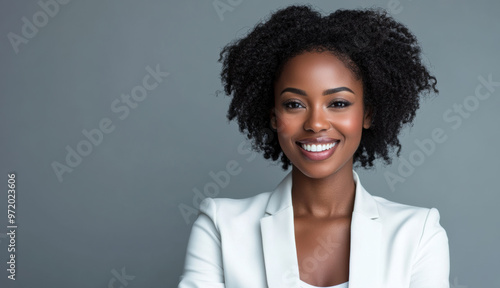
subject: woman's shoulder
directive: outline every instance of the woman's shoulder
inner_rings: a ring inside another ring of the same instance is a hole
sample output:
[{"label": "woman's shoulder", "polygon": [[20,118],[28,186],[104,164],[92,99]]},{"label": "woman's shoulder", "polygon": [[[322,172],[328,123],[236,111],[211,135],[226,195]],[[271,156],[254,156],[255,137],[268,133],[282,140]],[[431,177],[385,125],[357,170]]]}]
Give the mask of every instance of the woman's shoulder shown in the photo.
[{"label": "woman's shoulder", "polygon": [[431,208],[407,204],[390,200],[383,197],[374,195],[367,191],[361,183],[360,179],[357,173],[354,170],[354,178],[359,187],[356,191],[356,199],[361,201],[357,206],[355,202],[355,207],[359,206],[358,212],[377,218],[384,224],[393,225],[415,224],[420,225],[428,220],[434,221],[439,220],[439,211],[433,207]]},{"label": "woman's shoulder", "polygon": [[251,197],[241,199],[227,198],[213,198],[209,197],[204,199],[200,204],[199,211],[209,216],[212,220],[219,219],[232,219],[233,221],[239,219],[260,219],[263,215],[272,192],[263,192]]},{"label": "woman's shoulder", "polygon": [[263,205],[267,204],[267,202],[272,192],[263,192],[253,196],[245,198],[240,199],[234,198],[214,198],[208,197],[203,200],[200,205],[200,209],[205,205],[212,202],[218,207],[222,207],[226,209],[234,209],[239,210],[248,208],[257,205]]},{"label": "woman's shoulder", "polygon": [[381,219],[387,224],[391,223],[401,228],[403,226],[423,227],[427,223],[438,224],[440,219],[440,214],[437,208],[433,207],[426,207],[410,205],[397,202],[378,196],[372,196],[377,203],[378,212]]},{"label": "woman's shoulder", "polygon": [[374,195],[372,196],[377,203],[378,209],[379,207],[379,212],[394,213],[427,213],[431,208],[426,207],[407,204],[386,199],[386,198],[380,196],[376,196]]}]

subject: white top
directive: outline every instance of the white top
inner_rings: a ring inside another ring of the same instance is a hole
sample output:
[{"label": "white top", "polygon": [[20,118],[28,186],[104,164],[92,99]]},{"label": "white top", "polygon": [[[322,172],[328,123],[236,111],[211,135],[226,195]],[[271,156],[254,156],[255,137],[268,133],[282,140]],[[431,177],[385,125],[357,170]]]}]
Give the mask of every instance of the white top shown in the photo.
[{"label": "white top", "polygon": [[348,281],[337,285],[325,287],[314,286],[307,283],[301,280],[300,281],[300,288],[348,288]]}]

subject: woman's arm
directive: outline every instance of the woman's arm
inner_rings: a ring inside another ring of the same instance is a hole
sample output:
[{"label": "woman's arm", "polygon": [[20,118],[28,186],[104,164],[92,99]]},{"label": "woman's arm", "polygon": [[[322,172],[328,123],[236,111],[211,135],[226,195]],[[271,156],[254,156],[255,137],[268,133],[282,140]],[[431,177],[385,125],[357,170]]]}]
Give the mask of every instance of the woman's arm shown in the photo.
[{"label": "woman's arm", "polygon": [[410,288],[449,288],[449,273],[450,269],[449,250],[448,239],[447,234],[443,227],[439,224],[440,214],[436,208],[431,208],[428,213],[416,256],[414,260],[410,286]]},{"label": "woman's arm", "polygon": [[200,213],[193,225],[191,232],[190,238],[188,243],[184,269],[178,288],[225,288],[223,271],[220,234],[217,228],[216,221],[216,206],[214,202],[211,198],[205,198],[200,205]]}]

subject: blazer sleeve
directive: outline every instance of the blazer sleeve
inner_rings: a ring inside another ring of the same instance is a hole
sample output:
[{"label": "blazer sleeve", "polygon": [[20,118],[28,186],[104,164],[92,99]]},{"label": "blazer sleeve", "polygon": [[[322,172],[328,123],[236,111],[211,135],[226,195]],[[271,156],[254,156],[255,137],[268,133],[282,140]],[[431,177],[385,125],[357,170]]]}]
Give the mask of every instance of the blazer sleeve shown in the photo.
[{"label": "blazer sleeve", "polygon": [[221,246],[221,238],[216,223],[217,212],[216,205],[213,199],[209,198],[205,198],[200,205],[200,212],[197,218],[193,224],[187,248],[184,270],[179,283],[178,288],[225,288],[224,280],[222,259]]},{"label": "blazer sleeve", "polygon": [[449,273],[450,269],[449,250],[448,238],[446,232],[439,222],[440,216],[439,211],[435,208],[430,208],[425,223],[415,258],[413,262],[413,266],[410,285],[410,288],[449,288]]}]

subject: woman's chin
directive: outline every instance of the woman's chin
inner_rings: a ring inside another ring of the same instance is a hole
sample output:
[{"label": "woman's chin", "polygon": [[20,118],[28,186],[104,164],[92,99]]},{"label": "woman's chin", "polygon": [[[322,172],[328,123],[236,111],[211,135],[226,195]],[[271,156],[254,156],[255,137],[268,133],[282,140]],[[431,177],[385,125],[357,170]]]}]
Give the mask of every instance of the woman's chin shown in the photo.
[{"label": "woman's chin", "polygon": [[333,175],[338,173],[340,169],[340,167],[336,167],[332,165],[330,164],[332,163],[323,163],[326,165],[322,165],[319,163],[313,163],[315,164],[307,165],[293,166],[296,171],[297,172],[307,177],[307,178],[316,179],[323,179],[331,177]]}]

